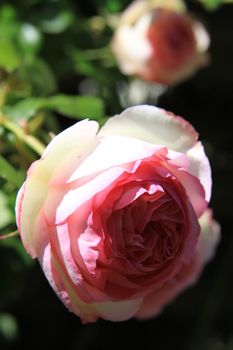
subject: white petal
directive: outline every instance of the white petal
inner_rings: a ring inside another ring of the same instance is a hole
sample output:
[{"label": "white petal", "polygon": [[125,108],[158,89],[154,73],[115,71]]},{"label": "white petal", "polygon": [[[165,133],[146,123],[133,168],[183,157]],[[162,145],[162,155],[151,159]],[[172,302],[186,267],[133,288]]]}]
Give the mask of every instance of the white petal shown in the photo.
[{"label": "white petal", "polygon": [[20,222],[20,226],[19,229],[22,241],[28,253],[35,259],[36,256],[35,248],[33,242],[33,234],[35,222],[44,201],[46,197],[47,191],[47,185],[46,180],[45,182],[43,178],[32,176],[25,182],[25,190],[23,200],[21,206],[21,211],[18,218],[18,222]]},{"label": "white petal", "polygon": [[198,258],[200,266],[204,266],[213,256],[215,252],[217,244],[219,243],[221,230],[220,226],[212,217],[212,211],[209,207],[204,213],[199,220],[199,221],[201,228],[201,234],[197,246]]},{"label": "white petal", "polygon": [[194,35],[195,35],[197,51],[201,53],[206,52],[210,45],[210,37],[208,33],[204,27],[201,22],[195,21],[194,21],[193,25]]},{"label": "white petal", "polygon": [[125,164],[150,157],[158,151],[162,147],[131,138],[128,137],[114,136],[109,137],[107,136],[100,140],[99,145],[95,149],[83,162],[76,170],[68,180],[70,182],[77,180],[85,176],[92,175],[101,171],[117,166],[121,166]]},{"label": "white petal", "polygon": [[187,155],[190,160],[189,170],[191,174],[197,177],[200,181],[205,191],[205,198],[207,202],[209,202],[211,195],[212,182],[211,175],[211,170],[208,158],[207,158],[202,145],[200,142],[197,142],[196,145],[187,152]]},{"label": "white petal", "polygon": [[52,259],[53,263],[56,270],[59,286],[57,286],[54,280],[54,276],[52,272],[51,259],[51,249],[49,244],[40,258],[42,267],[47,278],[50,284],[61,300],[66,306],[69,310],[73,312],[81,318],[82,322],[86,323],[91,322],[95,322],[98,317],[114,321],[121,321],[126,320],[134,316],[140,307],[142,302],[141,298],[134,300],[129,300],[117,302],[108,301],[104,302],[92,303],[88,304],[81,300],[79,296],[75,292],[72,286],[72,282],[68,280],[63,272],[63,270],[53,255]]},{"label": "white petal", "polygon": [[98,123],[94,121],[90,121],[86,119],[73,125],[57,135],[49,144],[46,148],[41,158],[45,161],[44,165],[48,170],[52,170],[57,165],[67,156],[67,154],[75,148],[77,149],[77,153],[82,156],[84,152],[86,152],[87,147],[95,142],[95,137],[98,130]]},{"label": "white petal", "polygon": [[[76,148],[77,158],[82,156],[90,147],[94,147],[97,141],[96,137],[96,133],[98,129],[98,123],[92,121],[84,120],[84,121],[77,123],[56,136],[47,147],[41,159],[33,163],[29,169],[24,187],[23,199],[20,204],[21,204],[20,211],[16,206],[16,210],[19,214],[17,219],[20,224],[20,233],[22,238],[29,253],[35,258],[36,254],[33,245],[33,238],[35,221],[46,198],[50,179],[56,167],[62,170],[60,165],[65,157]],[[64,173],[68,169],[63,169]],[[58,177],[59,173],[55,172]],[[23,196],[21,192],[20,197]]]},{"label": "white petal", "polygon": [[126,26],[121,26],[116,32],[113,39],[112,44],[112,48],[117,60],[121,70],[125,74],[135,74],[141,71],[153,52],[151,46],[146,38],[145,32],[141,28],[137,28]]},{"label": "white petal", "polygon": [[172,150],[183,152],[185,152],[194,146],[198,137],[198,135],[192,126],[186,121],[183,118],[175,116],[173,114],[155,106],[144,105],[138,106],[130,107],[120,114],[110,118],[104,126],[103,126],[98,134],[99,136],[116,135],[127,136],[143,140],[144,141],[159,145],[165,146]]},{"label": "white petal", "polygon": [[116,302],[109,302],[97,303],[93,304],[93,305],[97,312],[99,316],[107,320],[116,321],[123,321],[128,319],[134,316],[140,307],[142,302],[142,301],[141,297],[140,299],[126,301]]}]

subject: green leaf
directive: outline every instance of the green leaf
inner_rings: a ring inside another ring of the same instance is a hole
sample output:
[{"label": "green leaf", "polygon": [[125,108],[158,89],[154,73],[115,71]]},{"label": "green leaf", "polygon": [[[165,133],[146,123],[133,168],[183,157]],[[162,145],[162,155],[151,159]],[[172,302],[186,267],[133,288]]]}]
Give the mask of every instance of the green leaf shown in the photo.
[{"label": "green leaf", "polygon": [[14,168],[4,157],[0,155],[0,177],[1,177],[5,179],[12,184],[17,187],[20,187],[22,183],[23,179],[22,173],[14,169]]},{"label": "green leaf", "polygon": [[7,205],[7,201],[6,196],[1,190],[0,193],[0,214],[1,212],[0,219],[0,230],[11,223],[12,219],[12,218],[11,212]]},{"label": "green leaf", "polygon": [[104,107],[103,102],[100,98],[96,97],[86,96],[78,96],[56,95],[58,96],[50,97],[49,100],[50,106],[55,110],[60,113],[75,119],[82,118],[86,118],[88,117],[94,119],[99,119],[103,118],[104,114]]},{"label": "green leaf", "polygon": [[83,52],[73,47],[70,47],[67,49],[67,53],[71,58],[74,63],[75,69],[80,75],[80,73],[86,76],[90,77],[99,82],[102,84],[107,85],[109,82],[109,74],[107,77],[106,72],[106,71],[102,66],[92,62],[88,61],[88,57],[86,57],[85,51]]},{"label": "green leaf", "polygon": [[28,98],[23,100],[19,102],[12,106],[6,106],[3,108],[3,112],[13,120],[16,121],[24,120],[26,121],[32,118],[40,109],[44,108],[44,107],[46,103],[46,99],[44,98],[38,98],[30,97]]},{"label": "green leaf", "polygon": [[119,1],[117,0],[111,0],[106,2],[106,7],[108,11],[113,12],[120,12],[121,10],[121,5]]},{"label": "green leaf", "polygon": [[95,4],[96,2],[96,7],[101,9],[105,12],[119,12],[123,11],[124,8],[128,5],[129,1],[125,0],[102,0],[101,3],[97,0],[94,0]]},{"label": "green leaf", "polygon": [[5,4],[0,7],[0,21],[2,22],[9,23],[13,23],[15,21],[16,17],[16,9],[11,5],[5,3]]},{"label": "green leaf", "polygon": [[34,59],[27,63],[21,70],[21,76],[22,80],[28,82],[31,87],[31,94],[35,96],[46,96],[55,92],[57,87],[57,84],[56,79],[50,67],[47,63],[47,62],[43,60],[38,58],[34,58]]},{"label": "green leaf", "polygon": [[44,109],[53,110],[59,113],[68,117],[76,119],[85,118],[89,117],[89,118],[98,120],[104,118],[104,105],[102,100],[99,97],[83,96],[54,95],[55,96],[44,98],[28,98],[24,100],[19,102],[13,106],[5,106],[3,110],[6,115],[15,121],[24,120],[28,120],[34,116],[39,110]]},{"label": "green leaf", "polygon": [[7,72],[11,72],[20,66],[21,61],[20,58],[19,54],[16,49],[12,42],[7,38],[0,36],[0,67],[4,68]]},{"label": "green leaf", "polygon": [[200,0],[203,5],[209,10],[214,10],[218,8],[219,6],[224,4],[225,3],[233,4],[233,0]]}]

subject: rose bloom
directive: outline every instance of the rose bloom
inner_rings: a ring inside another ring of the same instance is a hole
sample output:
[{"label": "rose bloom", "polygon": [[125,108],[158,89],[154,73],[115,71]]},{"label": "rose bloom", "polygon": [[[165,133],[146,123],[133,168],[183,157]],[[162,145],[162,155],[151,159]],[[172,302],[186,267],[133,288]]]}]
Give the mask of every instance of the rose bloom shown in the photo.
[{"label": "rose bloom", "polygon": [[56,136],[47,147],[40,160],[33,163],[28,171],[26,180],[18,194],[16,206],[17,222],[24,246],[31,256],[38,259],[51,286],[68,309],[80,317],[83,322],[93,322],[98,318],[117,321],[125,320],[135,316],[139,318],[147,318],[155,315],[182,290],[196,281],[205,265],[213,255],[219,236],[219,226],[212,218],[211,210],[207,208],[211,192],[211,175],[209,163],[197,134],[193,127],[185,120],[157,107],[145,105],[127,108],[121,115],[110,118],[98,132],[98,122],[86,120],[77,123]]},{"label": "rose bloom", "polygon": [[112,48],[121,71],[127,75],[135,75],[145,80],[168,85],[182,81],[194,73],[199,68],[207,64],[208,60],[207,50],[210,42],[209,35],[201,23],[190,16],[186,11],[183,3],[179,0],[136,0],[121,15],[118,27],[114,35],[112,43]]}]

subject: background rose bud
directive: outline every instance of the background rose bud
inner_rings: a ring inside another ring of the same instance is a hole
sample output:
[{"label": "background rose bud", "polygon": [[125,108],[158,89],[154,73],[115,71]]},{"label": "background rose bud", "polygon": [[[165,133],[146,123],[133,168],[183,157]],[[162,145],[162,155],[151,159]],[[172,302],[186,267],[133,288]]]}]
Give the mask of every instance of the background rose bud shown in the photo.
[{"label": "background rose bud", "polygon": [[150,106],[137,106],[129,108],[119,115],[109,119],[99,132],[97,122],[85,120],[74,125],[57,136],[51,141],[40,160],[32,164],[28,172],[27,178],[18,195],[16,207],[17,221],[23,243],[30,255],[38,258],[49,282],[59,297],[67,307],[81,318],[83,322],[93,322],[99,317],[110,320],[124,320],[134,316],[145,318],[154,316],[174,297],[185,288],[194,283],[213,254],[219,238],[219,225],[211,218],[211,212],[207,207],[211,192],[211,176],[209,163],[195,130],[187,121],[161,109]]},{"label": "background rose bud", "polygon": [[119,25],[115,33],[112,43],[112,48],[122,73],[129,75],[135,75],[149,81],[156,82],[168,85],[176,83],[185,79],[192,74],[199,68],[207,64],[208,60],[207,50],[210,42],[209,35],[201,23],[190,16],[185,10],[183,2],[179,1],[166,1],[162,2],[157,0],[153,1],[139,0],[132,3],[130,7],[122,14]]}]

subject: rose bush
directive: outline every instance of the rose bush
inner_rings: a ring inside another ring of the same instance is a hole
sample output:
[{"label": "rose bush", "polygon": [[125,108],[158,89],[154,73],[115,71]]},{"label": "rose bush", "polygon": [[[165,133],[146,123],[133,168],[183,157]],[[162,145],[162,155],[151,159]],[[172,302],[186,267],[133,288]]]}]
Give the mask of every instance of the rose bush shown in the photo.
[{"label": "rose bush", "polygon": [[207,64],[208,60],[207,50],[210,42],[209,35],[201,23],[189,15],[185,8],[184,3],[180,0],[167,0],[163,1],[157,0],[136,0],[122,14],[112,42],[112,48],[122,73],[129,75],[135,75],[140,77],[145,80],[161,83],[167,85],[176,83],[185,79],[195,72],[199,68]]},{"label": "rose bush", "polygon": [[51,141],[40,160],[33,163],[28,171],[27,178],[18,195],[16,206],[17,223],[24,246],[32,257],[37,257],[51,286],[65,305],[85,322],[93,322],[99,317],[110,320],[124,320],[134,316],[145,318],[155,315],[174,297],[181,291],[196,281],[204,266],[211,257],[219,237],[219,226],[212,218],[210,209],[206,209],[211,193],[211,174],[208,160],[194,128],[185,120],[157,107],[145,105],[128,108],[121,114],[111,118],[107,122],[98,132],[98,122],[86,120],[79,122],[62,132]]}]

